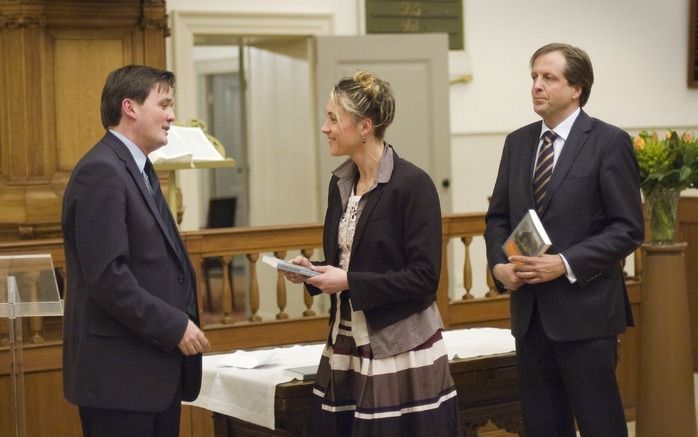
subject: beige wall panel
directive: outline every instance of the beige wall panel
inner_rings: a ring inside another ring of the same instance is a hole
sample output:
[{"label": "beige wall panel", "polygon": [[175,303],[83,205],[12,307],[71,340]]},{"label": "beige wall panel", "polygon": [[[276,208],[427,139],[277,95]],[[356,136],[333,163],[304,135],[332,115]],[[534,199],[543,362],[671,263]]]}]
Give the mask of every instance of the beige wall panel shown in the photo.
[{"label": "beige wall panel", "polygon": [[25,221],[24,207],[25,199],[25,190],[21,187],[3,187],[0,191],[0,212],[0,222],[21,223]]},{"label": "beige wall panel", "polygon": [[54,192],[49,186],[42,189],[28,190],[26,194],[26,221],[33,223],[46,223],[55,221],[56,217],[60,217],[60,213],[62,208],[62,194]]},{"label": "beige wall panel", "polygon": [[101,94],[105,79],[109,72],[127,63],[124,59],[130,52],[125,46],[125,41],[121,39],[85,40],[57,39],[54,44],[54,54],[56,135],[58,171],[70,171],[74,165],[92,145],[102,137],[104,133],[100,117],[100,104]]},{"label": "beige wall panel", "polygon": [[[8,81],[7,86],[3,94],[7,97],[3,98],[7,105],[8,120],[23,120],[23,123],[8,123],[6,129],[7,141],[1,159],[6,163],[3,167],[7,170],[3,173],[11,180],[27,176],[27,165],[25,156],[28,150],[28,127],[29,121],[25,115],[27,97],[25,93],[26,88],[25,83],[12,83]],[[19,46],[18,49],[9,49],[13,62],[3,62],[3,67],[8,78],[23,77],[26,69],[24,54]],[[18,28],[6,31],[7,39],[11,40],[20,41],[24,31]]]},{"label": "beige wall panel", "polygon": [[[62,377],[62,371],[58,369],[34,373],[25,373],[25,387],[26,435],[32,437],[54,436],[69,437],[78,437],[82,436],[77,407],[70,404],[63,398]],[[10,418],[11,382],[9,376],[1,376],[0,381],[0,395],[3,400],[0,404],[0,414],[3,419]],[[0,436],[11,436],[15,433],[11,428],[12,424],[5,420],[0,420]]]}]

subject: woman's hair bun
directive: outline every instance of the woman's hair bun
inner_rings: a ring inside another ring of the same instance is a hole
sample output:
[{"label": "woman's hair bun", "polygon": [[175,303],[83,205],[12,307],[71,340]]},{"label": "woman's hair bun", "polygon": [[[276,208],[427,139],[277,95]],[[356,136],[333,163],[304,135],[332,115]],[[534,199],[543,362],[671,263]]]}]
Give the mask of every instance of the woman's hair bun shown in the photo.
[{"label": "woman's hair bun", "polygon": [[364,92],[370,97],[374,98],[382,93],[381,81],[377,77],[371,73],[361,70],[359,70],[354,73],[353,78],[359,85]]}]

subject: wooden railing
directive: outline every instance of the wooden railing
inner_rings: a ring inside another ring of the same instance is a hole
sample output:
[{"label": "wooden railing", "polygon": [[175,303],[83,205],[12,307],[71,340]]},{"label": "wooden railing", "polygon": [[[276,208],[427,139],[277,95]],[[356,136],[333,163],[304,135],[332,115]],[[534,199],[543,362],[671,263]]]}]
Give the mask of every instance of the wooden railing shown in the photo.
[{"label": "wooden railing", "polygon": [[[306,225],[218,229],[183,233],[183,238],[199,279],[199,307],[204,329],[215,351],[321,341],[327,337],[327,311],[317,299],[304,293],[302,300],[281,277],[275,276],[273,269],[258,267],[262,255],[271,254],[286,258],[301,253],[310,258],[321,259],[322,226]],[[481,326],[509,327],[509,297],[496,292],[483,260],[483,248],[484,213],[447,215],[443,217],[443,258],[437,302],[447,329]],[[41,318],[24,320],[27,335],[24,351],[24,368],[28,384],[43,388],[31,392],[27,414],[44,416],[64,435],[79,435],[79,422],[75,408],[63,399],[61,384],[62,350],[61,337],[62,317]],[[618,375],[625,406],[630,419],[635,413],[638,330],[634,329],[622,334]],[[33,254],[51,254],[61,290],[69,290],[65,280],[65,261],[61,239],[0,244],[0,255]],[[7,346],[8,328],[6,319],[0,322],[0,359],[0,393],[9,396],[9,377],[10,359]],[[189,428],[210,427],[210,415],[202,410],[188,408],[183,411],[183,420]],[[628,288],[634,313],[639,323],[640,284],[637,278],[628,278]],[[214,299],[214,292],[207,296],[205,268],[209,272],[217,266],[221,276],[215,281],[221,297]],[[53,430],[42,430],[40,422],[31,422],[32,436],[57,435]],[[0,435],[10,431],[4,427],[7,412],[0,408]],[[180,434],[189,437],[211,434],[192,431]],[[640,269],[640,259],[636,259],[636,276]]]},{"label": "wooden railing", "polygon": [[[199,284],[199,305],[202,322],[216,350],[235,348],[253,347],[321,340],[326,336],[326,311],[317,309],[313,298],[303,291],[303,309],[294,313],[287,308],[288,297],[287,282],[280,274],[276,277],[275,290],[263,290],[260,284],[258,267],[262,254],[270,254],[283,258],[299,252],[309,258],[321,258],[322,226],[318,224],[264,227],[246,227],[184,232],[182,236],[195,269]],[[495,291],[490,276],[483,271],[479,276],[487,278],[487,284],[473,284],[473,257],[471,246],[474,239],[482,238],[484,227],[484,213],[447,215],[443,217],[443,259],[437,302],[447,327],[456,327],[471,324],[489,324],[500,325],[508,319],[507,296],[501,296]],[[60,290],[68,290],[65,280],[65,260],[61,239],[0,244],[0,255],[49,253],[52,257]],[[39,344],[60,339],[60,321],[55,318],[32,318],[28,342]],[[450,253],[462,256],[463,287],[449,295],[449,257]],[[7,321],[0,321],[0,346],[7,343]],[[234,289],[232,275],[245,277],[244,290]],[[274,316],[265,318],[258,312],[262,305],[275,308]],[[212,269],[221,274],[213,291],[210,279]],[[484,297],[474,297],[473,288],[488,290]],[[461,305],[466,302],[477,304],[471,309]],[[221,299],[213,299],[218,293]],[[240,258],[245,265],[240,266]]]},{"label": "wooden railing", "polygon": [[[274,291],[261,289],[257,266],[261,264],[260,258],[264,253],[284,258],[291,253],[301,253],[309,258],[321,258],[322,226],[318,224],[260,227],[246,227],[184,232],[182,236],[195,269],[199,284],[199,305],[203,328],[208,331],[215,350],[265,346],[322,340],[326,334],[327,314],[317,310],[313,297],[304,292],[302,309],[294,313],[287,308],[288,298],[287,282],[281,274],[277,274]],[[482,238],[484,230],[484,213],[446,215],[442,218],[443,258],[437,301],[446,329],[468,326],[509,326],[508,296],[499,294],[484,263],[480,263],[482,271],[480,275],[473,274],[473,240]],[[61,239],[0,244],[0,255],[49,253],[52,257],[60,289],[65,291],[65,261]],[[26,336],[28,342],[36,344],[60,339],[60,320],[36,317],[27,322],[31,336]],[[452,288],[449,278],[450,254],[455,254],[463,259],[462,265],[455,268],[462,273],[462,284]],[[7,344],[7,322],[0,320],[0,346]],[[275,316],[264,318],[259,312],[262,304],[274,308]],[[235,289],[232,275],[245,277],[245,290]],[[214,293],[209,279],[214,268],[221,274]],[[472,284],[475,276],[485,278],[485,284]],[[245,265],[233,268],[235,258],[244,260]],[[487,291],[476,296],[473,289]],[[221,299],[212,299],[219,294]],[[244,273],[233,273],[240,269]],[[636,273],[640,270],[638,261]]]}]

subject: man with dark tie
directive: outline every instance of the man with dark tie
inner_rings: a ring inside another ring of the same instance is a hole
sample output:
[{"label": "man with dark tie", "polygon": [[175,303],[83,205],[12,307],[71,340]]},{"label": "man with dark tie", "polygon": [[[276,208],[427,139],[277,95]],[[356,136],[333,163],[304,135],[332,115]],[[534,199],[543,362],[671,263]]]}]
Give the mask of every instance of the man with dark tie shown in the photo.
[{"label": "man with dark tie", "polygon": [[108,132],[78,163],[73,171],[64,196],[62,223],[67,270],[67,289],[65,302],[63,366],[64,392],[67,399],[78,406],[84,435],[90,437],[178,437],[181,401],[196,399],[201,383],[201,354],[209,349],[208,341],[199,326],[194,272],[173,218],[164,200],[157,177],[147,155],[167,143],[168,130],[174,119],[173,107],[174,77],[172,72],[131,64],[109,74],[101,96],[102,124]]},{"label": "man with dark tie", "polygon": [[[581,109],[589,97],[593,80],[593,71],[589,57],[582,49],[565,44],[549,44],[537,50],[530,59],[533,109],[542,119],[507,135],[486,221],[485,235],[489,265],[500,291],[511,290],[511,324],[516,343],[525,437],[575,437],[575,419],[583,437],[627,437],[627,428],[615,373],[617,358],[617,337],[632,321],[621,263],[644,240],[638,169],[629,135],[620,129],[589,116]],[[552,242],[551,248],[539,257],[512,256],[508,260],[501,247],[528,209],[536,210]]]}]

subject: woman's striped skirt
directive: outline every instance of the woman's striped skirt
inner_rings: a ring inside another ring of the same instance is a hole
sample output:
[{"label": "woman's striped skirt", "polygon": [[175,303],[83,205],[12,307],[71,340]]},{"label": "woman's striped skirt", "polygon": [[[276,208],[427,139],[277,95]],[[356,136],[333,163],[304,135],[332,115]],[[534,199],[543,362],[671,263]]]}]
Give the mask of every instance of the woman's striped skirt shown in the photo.
[{"label": "woman's striped skirt", "polygon": [[319,366],[314,387],[310,435],[318,437],[347,436],[373,436],[378,437],[401,436],[425,436],[432,437],[461,436],[456,389],[450,373],[448,359],[440,330],[423,344],[412,350],[393,356],[377,359],[373,357],[370,344],[357,347],[343,320],[334,345],[326,345]]}]

